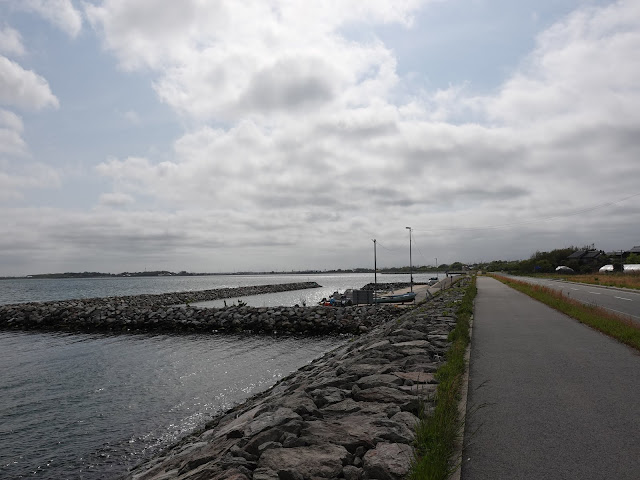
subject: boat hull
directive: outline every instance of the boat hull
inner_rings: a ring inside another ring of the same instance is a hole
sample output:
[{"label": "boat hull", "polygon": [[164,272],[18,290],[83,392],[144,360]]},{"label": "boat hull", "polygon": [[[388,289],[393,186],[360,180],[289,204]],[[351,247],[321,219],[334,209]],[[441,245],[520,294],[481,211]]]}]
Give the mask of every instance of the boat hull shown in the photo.
[{"label": "boat hull", "polygon": [[417,293],[411,292],[408,293],[395,295],[387,295],[379,297],[375,299],[375,303],[403,303],[407,302],[414,301]]}]

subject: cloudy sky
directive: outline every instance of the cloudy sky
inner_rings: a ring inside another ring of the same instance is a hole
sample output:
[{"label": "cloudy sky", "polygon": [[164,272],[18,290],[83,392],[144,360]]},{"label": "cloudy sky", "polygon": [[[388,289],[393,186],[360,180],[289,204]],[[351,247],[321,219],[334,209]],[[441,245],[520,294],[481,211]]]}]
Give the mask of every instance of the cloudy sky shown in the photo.
[{"label": "cloudy sky", "polygon": [[412,229],[414,265],[527,258],[537,250],[592,244],[607,251],[640,244],[640,1],[513,0],[282,0],[0,0],[0,275],[93,270],[111,272],[165,269],[197,272],[348,268],[373,265],[373,241],[377,238],[378,266],[409,265],[409,225]]}]

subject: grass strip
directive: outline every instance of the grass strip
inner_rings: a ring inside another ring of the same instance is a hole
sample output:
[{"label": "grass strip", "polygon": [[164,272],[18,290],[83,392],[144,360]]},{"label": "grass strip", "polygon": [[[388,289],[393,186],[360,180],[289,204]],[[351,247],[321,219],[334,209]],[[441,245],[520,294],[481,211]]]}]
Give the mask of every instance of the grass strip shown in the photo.
[{"label": "grass strip", "polygon": [[420,420],[416,427],[415,447],[416,457],[408,478],[412,480],[444,480],[458,467],[450,463],[462,426],[458,413],[458,403],[460,398],[461,382],[465,369],[465,352],[470,340],[469,333],[470,320],[473,313],[473,302],[477,292],[475,276],[473,277],[462,300],[457,309],[457,319],[456,326],[449,336],[449,340],[452,344],[446,356],[446,362],[436,371],[436,378],[439,382],[435,396],[435,407],[429,415],[422,408],[419,416]]},{"label": "grass strip", "polygon": [[616,272],[614,273],[582,274],[565,275],[555,274],[537,274],[532,276],[537,277],[591,284],[595,285],[634,289],[640,289],[640,272],[630,272],[622,273]]},{"label": "grass strip", "polygon": [[494,278],[511,287],[605,334],[640,351],[640,325],[629,318],[611,312],[595,305],[588,305],[565,296],[560,292],[550,288],[504,277],[494,274]]}]

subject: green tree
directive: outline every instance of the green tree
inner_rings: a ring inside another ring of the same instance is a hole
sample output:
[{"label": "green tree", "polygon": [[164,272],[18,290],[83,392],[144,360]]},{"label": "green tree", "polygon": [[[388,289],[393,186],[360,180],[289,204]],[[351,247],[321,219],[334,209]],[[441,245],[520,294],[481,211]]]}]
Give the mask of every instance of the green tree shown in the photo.
[{"label": "green tree", "polygon": [[632,253],[626,258],[624,263],[629,264],[640,264],[640,254]]},{"label": "green tree", "polygon": [[553,271],[554,267],[550,261],[546,259],[542,259],[542,260],[536,262],[535,269],[538,272],[545,273],[549,273]]}]

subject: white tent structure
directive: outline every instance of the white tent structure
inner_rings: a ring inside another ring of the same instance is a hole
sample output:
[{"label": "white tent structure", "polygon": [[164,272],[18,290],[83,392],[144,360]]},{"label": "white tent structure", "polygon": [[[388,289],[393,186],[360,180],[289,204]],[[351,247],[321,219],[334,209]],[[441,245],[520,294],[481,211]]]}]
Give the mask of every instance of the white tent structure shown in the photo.
[{"label": "white tent structure", "polygon": [[572,268],[565,266],[558,266],[555,270],[556,272],[561,273],[574,273],[574,271]]},{"label": "white tent structure", "polygon": [[[640,264],[624,264],[623,267],[623,272],[640,272]],[[607,265],[605,265],[599,269],[599,272],[605,273],[608,272],[613,272],[614,270],[612,263]]]}]

